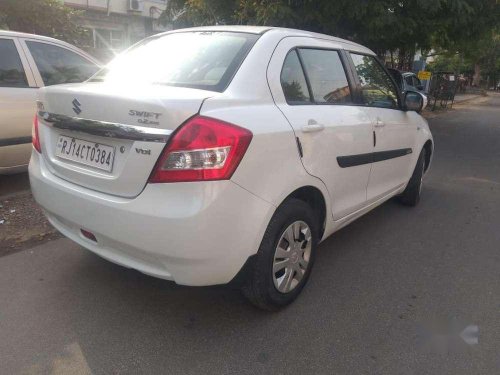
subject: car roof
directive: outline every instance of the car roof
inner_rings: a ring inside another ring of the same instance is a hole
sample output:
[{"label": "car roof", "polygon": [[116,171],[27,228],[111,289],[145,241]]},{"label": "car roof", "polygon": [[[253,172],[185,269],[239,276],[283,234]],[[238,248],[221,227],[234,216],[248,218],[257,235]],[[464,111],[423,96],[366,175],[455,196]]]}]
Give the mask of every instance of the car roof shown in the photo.
[{"label": "car roof", "polygon": [[280,32],[288,37],[308,37],[328,40],[354,47],[358,50],[368,54],[375,55],[375,53],[368,48],[357,43],[325,34],[317,33],[303,30],[268,26],[254,26],[232,25],[221,25],[219,26],[207,26],[188,28],[172,30],[162,34],[197,31],[209,31],[213,32],[217,31],[226,32],[236,32],[256,34],[263,34],[269,32]]},{"label": "car roof", "polygon": [[64,46],[70,49],[76,50],[90,59],[98,65],[104,65],[95,58],[84,51],[75,46],[71,44],[58,39],[53,38],[34,34],[5,30],[0,30],[0,37],[8,37],[19,38],[34,39],[42,41],[50,42],[56,44]]},{"label": "car roof", "polygon": [[65,42],[54,38],[33,34],[21,32],[5,30],[0,30],[0,36],[16,37],[36,39],[48,41],[56,43],[65,44],[69,44]]}]

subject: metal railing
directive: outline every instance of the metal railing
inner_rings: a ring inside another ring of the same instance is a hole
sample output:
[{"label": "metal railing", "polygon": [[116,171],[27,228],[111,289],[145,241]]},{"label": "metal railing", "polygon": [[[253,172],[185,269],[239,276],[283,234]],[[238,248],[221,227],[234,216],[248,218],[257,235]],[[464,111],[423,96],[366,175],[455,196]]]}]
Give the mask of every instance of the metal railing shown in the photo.
[{"label": "metal railing", "polygon": [[458,78],[456,74],[452,72],[435,72],[432,76],[430,81],[428,94],[428,105],[433,111],[438,106],[442,108],[452,107],[457,89],[458,85]]}]

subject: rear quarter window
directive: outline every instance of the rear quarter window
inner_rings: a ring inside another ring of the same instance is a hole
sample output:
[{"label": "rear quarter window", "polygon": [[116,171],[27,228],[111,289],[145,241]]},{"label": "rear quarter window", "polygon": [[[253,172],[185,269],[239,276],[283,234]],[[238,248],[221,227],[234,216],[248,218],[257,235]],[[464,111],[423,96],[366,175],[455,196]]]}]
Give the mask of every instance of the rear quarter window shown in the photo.
[{"label": "rear quarter window", "polygon": [[290,51],[285,59],[281,73],[281,84],[287,103],[292,104],[311,104],[310,97],[304,73],[296,50]]}]

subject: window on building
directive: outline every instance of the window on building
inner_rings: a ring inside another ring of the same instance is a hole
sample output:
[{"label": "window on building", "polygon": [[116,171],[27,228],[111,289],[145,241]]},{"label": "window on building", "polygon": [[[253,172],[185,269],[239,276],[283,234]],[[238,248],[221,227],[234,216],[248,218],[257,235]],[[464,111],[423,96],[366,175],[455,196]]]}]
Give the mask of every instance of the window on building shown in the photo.
[{"label": "window on building", "polygon": [[94,29],[94,44],[95,48],[102,49],[115,49],[119,50],[125,47],[125,35],[122,30],[100,29]]},{"label": "window on building", "polygon": [[26,41],[27,45],[31,53],[44,82],[46,86],[65,83],[72,83],[81,82],[86,80],[96,73],[99,68],[98,66],[74,52],[67,49],[50,44],[38,42]]},{"label": "window on building", "polygon": [[28,87],[28,83],[21,60],[13,40],[9,39],[0,39],[0,87]]}]

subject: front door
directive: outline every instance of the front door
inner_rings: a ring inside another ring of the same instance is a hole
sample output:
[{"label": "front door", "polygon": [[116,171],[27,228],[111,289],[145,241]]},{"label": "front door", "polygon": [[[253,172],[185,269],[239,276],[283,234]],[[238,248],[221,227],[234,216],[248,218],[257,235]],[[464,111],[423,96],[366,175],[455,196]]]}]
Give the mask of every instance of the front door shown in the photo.
[{"label": "front door", "polygon": [[302,148],[302,162],[308,173],[321,179],[325,184],[331,196],[334,219],[337,220],[363,207],[366,203],[366,191],[371,165],[369,161],[362,163],[355,162],[370,154],[373,148],[372,121],[362,107],[353,105],[352,92],[346,73],[339,46],[333,42],[318,40],[311,38],[286,38],[277,46],[268,69],[268,79],[275,102],[292,126]]},{"label": "front door", "polygon": [[372,120],[375,138],[373,154],[373,162],[367,192],[367,199],[369,203],[375,201],[399,188],[408,181],[411,172],[412,152],[419,152],[414,149],[415,145],[417,130],[411,118],[416,113],[402,111],[398,103],[397,89],[390,77],[374,57],[360,54],[350,53],[352,60],[359,79],[361,98],[366,112]]}]

